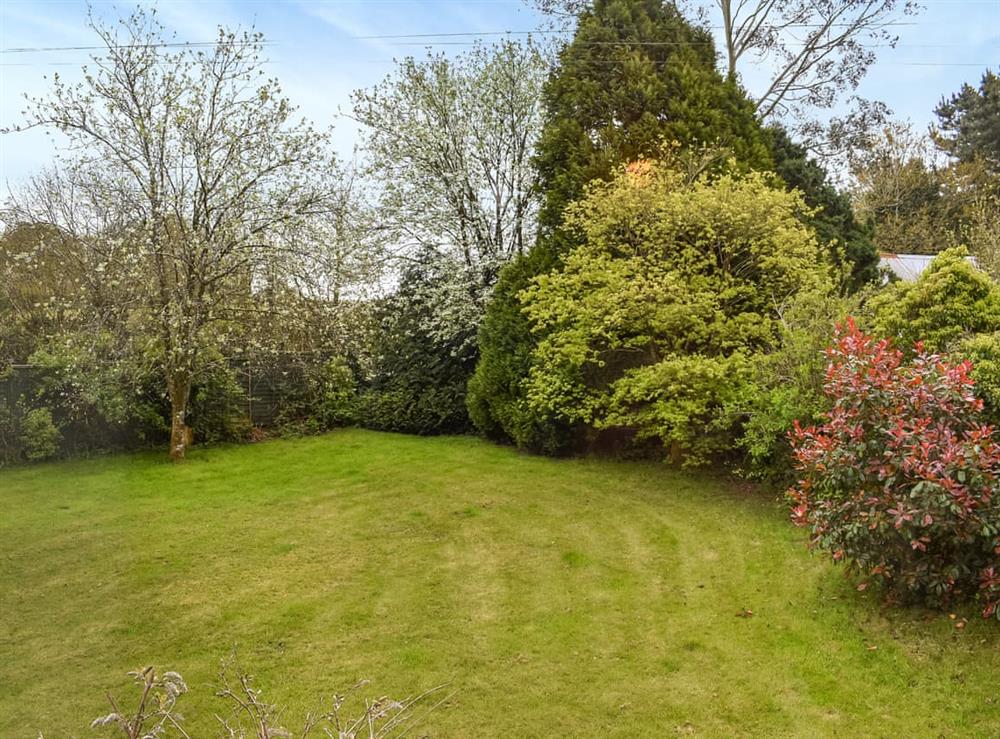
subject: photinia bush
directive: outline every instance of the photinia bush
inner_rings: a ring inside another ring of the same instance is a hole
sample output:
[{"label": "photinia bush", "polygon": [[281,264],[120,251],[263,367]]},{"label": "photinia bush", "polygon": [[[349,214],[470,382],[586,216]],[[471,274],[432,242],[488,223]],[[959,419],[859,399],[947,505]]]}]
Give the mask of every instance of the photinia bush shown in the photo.
[{"label": "photinia bush", "polygon": [[795,524],[810,528],[812,545],[830,552],[833,558],[880,581],[894,601],[942,607],[959,600],[979,597],[985,617],[1000,617],[1000,445],[993,427],[982,422],[982,401],[975,396],[970,363],[953,364],[917,345],[914,359],[906,362],[888,340],[877,340],[860,332],[851,319],[837,329],[835,345],[826,351],[829,361],[824,388],[833,405],[820,425],[803,429],[797,422],[789,435],[800,480],[789,492]]}]

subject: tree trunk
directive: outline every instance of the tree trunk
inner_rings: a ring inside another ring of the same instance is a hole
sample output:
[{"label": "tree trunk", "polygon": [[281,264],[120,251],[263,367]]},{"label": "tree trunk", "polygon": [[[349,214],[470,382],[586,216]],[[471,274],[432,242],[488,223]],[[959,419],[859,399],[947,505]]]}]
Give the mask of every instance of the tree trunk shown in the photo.
[{"label": "tree trunk", "polygon": [[179,462],[185,459],[187,449],[191,442],[191,430],[186,424],[186,413],[190,395],[191,385],[189,376],[185,373],[168,374],[167,383],[169,396],[171,404],[171,422],[170,457],[172,461]]}]

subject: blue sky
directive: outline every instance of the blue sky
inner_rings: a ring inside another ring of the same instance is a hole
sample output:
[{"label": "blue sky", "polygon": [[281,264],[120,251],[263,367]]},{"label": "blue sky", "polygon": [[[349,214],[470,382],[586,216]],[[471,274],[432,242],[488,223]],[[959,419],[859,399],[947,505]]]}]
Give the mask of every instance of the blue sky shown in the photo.
[{"label": "blue sky", "polygon": [[[351,89],[372,85],[391,70],[393,58],[419,53],[435,40],[358,38],[366,36],[448,33],[490,34],[539,28],[543,20],[520,0],[309,0],[161,0],[156,4],[162,20],[184,41],[207,41],[214,38],[216,25],[254,25],[272,42],[268,49],[271,70],[303,113],[322,125],[336,122],[335,140],[342,153],[349,155],[357,134],[349,121],[336,120],[338,110],[348,108]],[[901,38],[897,49],[883,49],[879,62],[863,83],[860,94],[887,102],[901,118],[909,118],[923,128],[932,120],[932,110],[943,94],[957,90],[963,81],[977,82],[985,67],[1000,68],[1000,0],[923,0],[924,11],[897,29]],[[96,41],[85,25],[86,5],[82,0],[1,0],[0,17],[0,128],[19,122],[24,92],[38,94],[46,89],[45,76],[57,72],[68,80],[79,76],[79,66],[87,61],[88,51],[16,52],[20,48],[90,46]],[[0,135],[0,179],[14,183],[52,160],[51,143],[41,132]],[[108,15],[132,7],[128,2],[93,1],[96,13]],[[460,51],[471,37],[445,37],[437,48],[450,53]],[[748,74],[746,82],[752,89],[762,75]]]}]

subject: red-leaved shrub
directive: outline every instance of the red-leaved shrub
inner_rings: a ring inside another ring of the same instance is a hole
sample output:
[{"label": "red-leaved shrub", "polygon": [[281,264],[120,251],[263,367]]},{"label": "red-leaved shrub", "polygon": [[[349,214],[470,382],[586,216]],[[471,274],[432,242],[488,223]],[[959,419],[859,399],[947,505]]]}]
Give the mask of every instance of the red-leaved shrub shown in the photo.
[{"label": "red-leaved shrub", "polygon": [[970,362],[955,364],[916,345],[916,357],[909,362],[886,340],[879,341],[860,332],[851,319],[837,331],[835,345],[826,351],[829,359],[825,389],[834,406],[821,425],[803,429],[797,422],[790,435],[800,482],[789,491],[795,523],[810,528],[812,545],[832,552],[833,559],[880,580],[895,601],[941,607],[958,600],[979,597],[985,617],[1000,616],[1000,448],[995,430],[981,420],[982,401],[975,397]]}]

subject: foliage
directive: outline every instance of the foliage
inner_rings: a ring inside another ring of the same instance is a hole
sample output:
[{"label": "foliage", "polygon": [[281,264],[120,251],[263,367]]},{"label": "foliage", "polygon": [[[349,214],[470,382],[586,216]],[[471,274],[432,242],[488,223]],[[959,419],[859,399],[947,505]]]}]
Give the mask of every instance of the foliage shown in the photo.
[{"label": "foliage", "polygon": [[371,90],[354,93],[354,116],[364,125],[363,134],[373,173],[380,184],[382,218],[404,257],[400,290],[384,304],[383,333],[376,341],[378,358],[371,389],[362,395],[363,419],[371,427],[427,433],[459,431],[469,428],[464,404],[465,387],[476,356],[475,339],[487,302],[504,264],[526,252],[534,238],[537,212],[536,175],[530,164],[541,123],[540,91],[547,67],[542,52],[530,40],[524,44],[507,41],[491,47],[480,45],[454,59],[436,54],[421,62],[408,57],[399,63],[395,73]]},{"label": "foliage", "polygon": [[505,270],[495,290],[479,336],[480,361],[469,387],[470,412],[478,430],[494,439],[512,440],[522,446],[552,452],[566,448],[572,436],[566,425],[555,419],[543,420],[526,408],[523,388],[538,337],[519,310],[519,294],[530,286],[533,278],[559,269],[561,257],[575,245],[573,234],[559,228],[566,205],[583,196],[589,181],[612,178],[621,165],[645,156],[660,155],[666,142],[677,142],[689,148],[689,163],[694,173],[719,164],[719,146],[733,152],[743,166],[770,166],[767,144],[753,116],[752,107],[735,85],[724,82],[716,70],[711,33],[686,22],[673,6],[654,0],[600,0],[572,10],[579,13],[572,40],[560,50],[557,65],[544,88],[544,126],[535,157],[539,190],[544,200],[539,217],[541,237],[530,253]]},{"label": "foliage", "polygon": [[889,286],[869,303],[874,316],[873,329],[877,335],[892,337],[902,347],[910,347],[921,340],[930,351],[949,352],[957,349],[961,340],[977,334],[991,333],[1000,330],[1000,287],[985,273],[969,262],[965,248],[952,248],[938,254],[915,282],[897,282]]},{"label": "foliage", "polygon": [[357,422],[357,383],[354,371],[343,357],[333,357],[324,363],[318,377],[314,381],[314,386],[319,398],[317,417],[325,428],[331,428],[351,425]]},{"label": "foliage", "polygon": [[25,415],[22,423],[23,447],[25,457],[29,461],[35,462],[50,459],[58,453],[62,436],[58,428],[54,423],[51,411],[46,408],[35,408],[28,411]]},{"label": "foliage", "polygon": [[1000,176],[1000,75],[987,68],[982,77],[978,89],[965,83],[960,90],[949,98],[942,100],[935,110],[940,123],[935,133],[935,142],[951,156],[962,162],[982,161],[996,175]]},{"label": "foliage", "polygon": [[112,449],[127,449],[164,441],[169,431],[169,409],[154,363],[120,347],[119,339],[111,332],[88,334],[71,330],[47,338],[30,358],[33,368],[25,370],[32,394],[31,403],[49,408],[63,429],[68,453],[84,453]]},{"label": "foliage", "polygon": [[[984,220],[982,211],[996,213],[991,203],[997,192],[997,179],[981,160],[948,162],[929,137],[914,132],[909,124],[888,124],[878,133],[867,137],[851,154],[850,165],[853,181],[852,193],[856,215],[872,228],[874,241],[880,250],[895,253],[936,254],[944,249],[983,238],[988,240],[990,216]],[[974,231],[988,226],[978,234]]]},{"label": "foliage", "polygon": [[954,350],[953,355],[972,362],[972,376],[976,384],[977,393],[984,401],[985,412],[991,423],[995,424],[1000,423],[1000,331],[978,334],[962,339]]},{"label": "foliage", "polygon": [[466,386],[476,360],[475,330],[477,322],[462,314],[470,308],[468,284],[462,282],[469,274],[453,261],[432,251],[426,251],[404,271],[397,291],[382,303],[373,374],[359,398],[359,422],[371,428],[421,434],[462,433],[470,428],[465,406]]},{"label": "foliage", "polygon": [[540,421],[573,424],[594,432],[614,429],[688,450],[690,462],[699,462],[728,446],[734,421],[722,412],[747,378],[747,357],[770,348],[777,334],[777,308],[801,291],[819,288],[830,280],[813,233],[802,221],[808,211],[799,195],[774,188],[766,175],[701,177],[690,183],[670,164],[646,161],[630,165],[611,183],[594,183],[585,198],[567,209],[567,227],[575,230],[582,245],[565,257],[563,270],[538,277],[521,295],[525,313],[540,336],[525,387],[527,408]]},{"label": "foliage", "polygon": [[1000,420],[1000,286],[987,274],[969,262],[967,250],[960,247],[941,252],[914,282],[894,282],[868,301],[868,309],[872,315],[872,328],[877,335],[892,337],[906,354],[919,340],[928,350],[950,354],[960,359],[971,359],[973,365],[972,374],[991,420]]},{"label": "foliage", "polygon": [[0,363],[26,363],[43,337],[71,317],[58,308],[78,291],[80,280],[91,282],[95,277],[80,260],[81,252],[70,236],[47,224],[10,225],[0,237],[0,314],[5,318],[0,325]]},{"label": "foliage", "polygon": [[528,409],[525,398],[525,383],[531,367],[534,344],[531,332],[531,323],[522,310],[521,292],[529,286],[533,278],[555,268],[557,261],[551,250],[537,247],[506,267],[502,273],[479,332],[480,357],[468,386],[467,404],[470,418],[480,433],[495,441],[512,441],[523,448],[553,454],[568,447],[571,437],[567,425],[551,421],[541,421]]},{"label": "foliage", "polygon": [[807,149],[794,141],[785,129],[779,126],[771,126],[766,130],[770,138],[775,171],[789,187],[799,191],[807,205],[814,211],[809,221],[821,244],[830,244],[832,261],[840,268],[848,271],[844,288],[851,293],[878,278],[879,256],[869,233],[855,218],[849,196],[837,190],[830,181],[826,170],[814,159],[810,157]]},{"label": "foliage", "polygon": [[802,291],[777,312],[777,338],[771,350],[752,356],[748,382],[730,410],[743,420],[738,445],[747,454],[743,473],[750,477],[774,481],[785,481],[792,473],[793,462],[788,434],[796,421],[808,424],[818,423],[823,412],[829,410],[830,402],[823,390],[828,363],[824,351],[837,324],[860,307],[861,296],[843,297],[828,288]]},{"label": "foliage", "polygon": [[199,374],[199,383],[193,386],[189,417],[194,438],[197,443],[239,442],[249,440],[251,431],[251,423],[245,412],[245,390],[240,386],[232,369],[223,357],[218,356],[212,364]]},{"label": "foliage", "polygon": [[583,195],[586,184],[596,179],[609,179],[624,162],[657,155],[665,141],[676,141],[685,146],[717,145],[728,148],[741,163],[762,168],[770,163],[766,143],[753,114],[753,107],[734,83],[725,83],[715,69],[715,51],[710,32],[686,21],[672,4],[654,0],[597,0],[579,13],[572,40],[560,50],[557,66],[544,88],[545,122],[536,157],[540,188],[545,200],[541,215],[542,228],[549,232],[560,225],[565,206]]},{"label": "foliage", "polygon": [[1000,471],[1000,450],[993,427],[984,424],[969,363],[953,364],[917,344],[915,357],[909,361],[886,340],[878,341],[861,333],[851,321],[836,334],[836,343],[829,351],[830,364],[825,389],[833,404],[821,425],[803,428],[797,424],[791,437],[801,481],[789,491],[795,523],[810,528],[812,545],[829,551],[835,561],[847,561],[850,567],[876,579],[897,599],[943,608],[959,600],[979,596],[985,618],[997,614],[1000,603],[1000,500],[996,496]]},{"label": "foliage", "polygon": [[502,264],[526,249],[533,237],[536,217],[535,174],[529,165],[541,125],[540,93],[547,66],[542,52],[530,39],[524,43],[505,41],[492,46],[477,44],[470,50],[451,58],[441,54],[431,54],[423,61],[408,56],[397,63],[395,71],[372,89],[353,93],[353,117],[361,124],[364,147],[379,190],[381,221],[398,245],[438,250],[472,270],[482,271],[482,281],[491,286]]},{"label": "foliage", "polygon": [[881,251],[893,253],[935,253],[943,248],[955,245],[955,217],[942,197],[944,171],[934,164],[929,142],[904,125],[888,126],[853,153],[851,165],[853,181],[852,194],[856,213],[873,229],[875,243]]},{"label": "foliage", "polygon": [[975,256],[978,265],[992,276],[994,280],[1000,279],[1000,191],[996,194],[986,193],[978,194],[972,201],[962,236],[970,251]]}]

